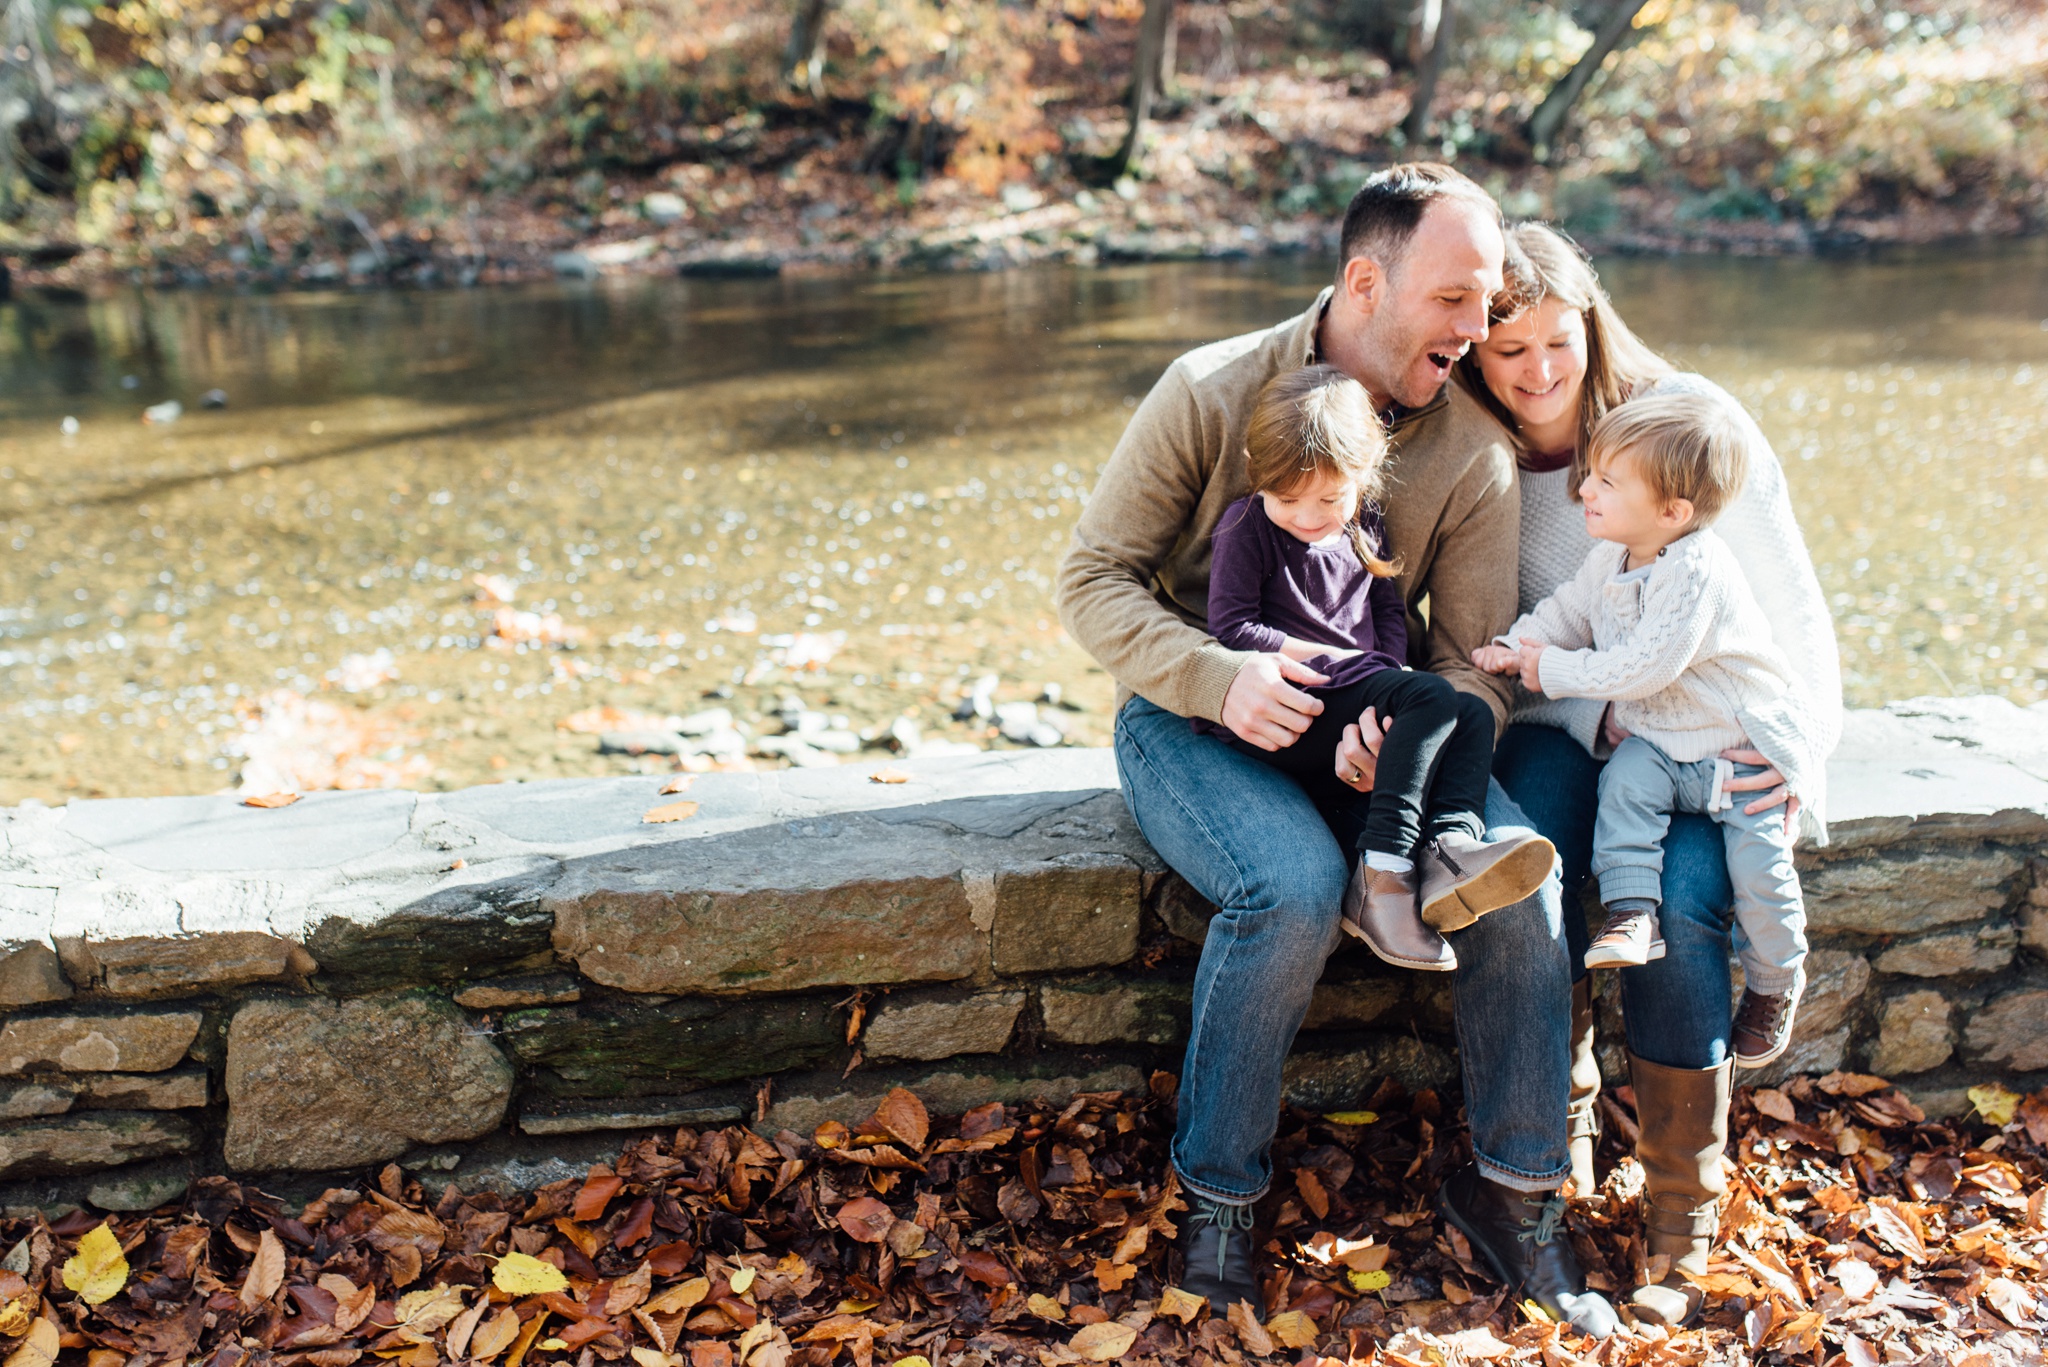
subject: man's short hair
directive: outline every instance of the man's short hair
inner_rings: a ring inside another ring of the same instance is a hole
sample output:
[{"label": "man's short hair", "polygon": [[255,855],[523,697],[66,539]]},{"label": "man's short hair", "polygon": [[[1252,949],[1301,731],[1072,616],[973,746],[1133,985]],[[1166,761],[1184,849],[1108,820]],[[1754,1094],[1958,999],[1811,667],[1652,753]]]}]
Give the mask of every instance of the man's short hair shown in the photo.
[{"label": "man's short hair", "polygon": [[1498,225],[1503,221],[1498,205],[1483,188],[1445,164],[1420,162],[1397,164],[1371,175],[1353,196],[1346,211],[1341,233],[1340,273],[1354,257],[1365,256],[1375,260],[1387,274],[1394,273],[1429,207],[1438,200],[1459,199],[1484,208]]}]

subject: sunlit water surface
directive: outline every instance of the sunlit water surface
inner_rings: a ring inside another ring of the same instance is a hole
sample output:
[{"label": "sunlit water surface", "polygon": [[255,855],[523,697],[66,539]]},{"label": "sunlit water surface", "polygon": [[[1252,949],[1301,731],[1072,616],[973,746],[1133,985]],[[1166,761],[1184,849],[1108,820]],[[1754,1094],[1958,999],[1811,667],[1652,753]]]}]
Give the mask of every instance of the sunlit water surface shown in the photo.
[{"label": "sunlit water surface", "polygon": [[[214,790],[235,782],[250,727],[308,697],[361,729],[348,781],[440,786],[666,766],[665,759],[598,756],[594,738],[556,724],[599,703],[660,714],[727,705],[756,732],[788,696],[870,733],[907,714],[931,737],[995,744],[985,724],[950,720],[963,683],[996,673],[1001,702],[1060,685],[1075,740],[1106,742],[1111,684],[1059,630],[1048,600],[1054,569],[1077,511],[1139,395],[1185,347],[1286,317],[1314,294],[1325,263],[1279,262],[768,282],[625,282],[471,293],[27,296],[0,307],[0,801]],[[2034,247],[1876,261],[1613,260],[1604,271],[1627,317],[1670,358],[1722,381],[1757,412],[1781,455],[1840,630],[1852,704],[1925,693],[2048,694],[2048,567],[2035,526],[2048,478],[2048,255]],[[476,577],[500,576],[516,610],[559,617],[574,645],[498,643]],[[144,408],[174,398],[187,410],[170,425],[142,422]]]}]

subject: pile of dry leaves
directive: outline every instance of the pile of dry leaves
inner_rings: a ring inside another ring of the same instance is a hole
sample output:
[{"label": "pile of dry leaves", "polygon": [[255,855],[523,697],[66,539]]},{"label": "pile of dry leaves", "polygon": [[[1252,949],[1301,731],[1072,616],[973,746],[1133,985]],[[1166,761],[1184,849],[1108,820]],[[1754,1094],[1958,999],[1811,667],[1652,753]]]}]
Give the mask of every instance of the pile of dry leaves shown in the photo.
[{"label": "pile of dry leaves", "polygon": [[[516,1197],[449,1187],[433,1201],[394,1164],[372,1182],[330,1190],[295,1215],[274,1197],[222,1178],[197,1183],[184,1205],[111,1221],[87,1214],[0,1225],[0,1352],[9,1367],[152,1367],[347,1367],[381,1357],[402,1366],[583,1367],[626,1361],[645,1367],[979,1367],[1119,1360],[1240,1365],[1247,1357],[1411,1364],[1480,1361],[1696,1364],[1757,1359],[1809,1363],[1957,1362],[1987,1367],[2039,1359],[2048,1253],[2048,1099],[1981,1089],[1977,1121],[1933,1124],[1882,1080],[1843,1074],[1740,1095],[1734,1177],[1702,1326],[1680,1333],[1630,1332],[1596,1345],[1507,1300],[1429,1207],[1436,1181],[1467,1155],[1463,1130],[1436,1095],[1384,1087],[1369,1111],[1285,1115],[1257,1236],[1272,1260],[1262,1305],[1218,1319],[1176,1286],[1181,1201],[1166,1162],[1174,1084],[1162,1073],[1147,1093],[1081,1095],[1064,1107],[991,1105],[936,1123],[910,1092],[896,1090],[866,1123],[764,1138],[740,1127],[641,1140],[585,1177]],[[1597,1285],[1623,1290],[1641,1275],[1627,1089],[1608,1100],[1611,1177],[1596,1198],[1574,1202],[1574,1239]]]}]

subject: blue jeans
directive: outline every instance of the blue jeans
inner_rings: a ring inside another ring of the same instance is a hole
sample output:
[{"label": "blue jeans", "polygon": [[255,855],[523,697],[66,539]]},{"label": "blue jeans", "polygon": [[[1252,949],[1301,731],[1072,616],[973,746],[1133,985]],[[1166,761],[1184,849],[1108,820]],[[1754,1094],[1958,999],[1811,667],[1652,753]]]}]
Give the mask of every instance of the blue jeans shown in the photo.
[{"label": "blue jeans", "polygon": [[[1628,1048],[1641,1059],[1669,1067],[1695,1069],[1719,1066],[1728,1056],[1731,986],[1730,962],[1733,889],[1728,875],[1723,834],[1711,817],[1675,814],[1664,843],[1659,920],[1667,954],[1645,966],[1620,969]],[[1587,935],[1576,905],[1579,889],[1590,871],[1601,765],[1564,731],[1542,725],[1511,724],[1496,750],[1495,778],[1526,812],[1530,825],[1558,846],[1571,913],[1566,919],[1574,970],[1581,973]]]},{"label": "blue jeans", "polygon": [[[1297,782],[1143,699],[1132,699],[1116,719],[1115,749],[1122,791],[1142,831],[1163,859],[1216,907],[1197,971],[1172,1158],[1182,1184],[1200,1196],[1236,1205],[1258,1199],[1272,1180],[1268,1149],[1278,1124],[1283,1066],[1328,956],[1340,941],[1339,913],[1352,859]],[[1569,1173],[1565,1113],[1569,1088],[1569,971],[1556,876],[1525,902],[1493,912],[1455,937],[1454,1009],[1474,1155],[1487,1177],[1524,1191],[1549,1191]],[[1489,782],[1485,816],[1491,832],[1524,822],[1498,785]]]}]

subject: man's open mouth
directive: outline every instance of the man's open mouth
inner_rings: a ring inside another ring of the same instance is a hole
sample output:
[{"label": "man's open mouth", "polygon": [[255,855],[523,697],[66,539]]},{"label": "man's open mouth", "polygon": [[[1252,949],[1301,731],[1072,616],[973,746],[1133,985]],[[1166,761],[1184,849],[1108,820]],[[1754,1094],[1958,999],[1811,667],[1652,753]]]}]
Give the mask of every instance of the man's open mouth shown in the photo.
[{"label": "man's open mouth", "polygon": [[1426,360],[1438,372],[1440,378],[1447,377],[1456,359],[1456,353],[1436,351],[1426,352]]}]

